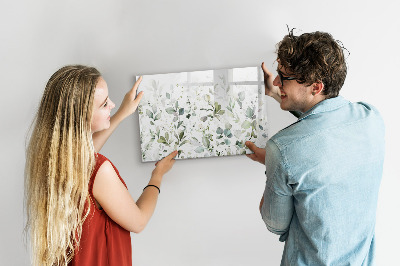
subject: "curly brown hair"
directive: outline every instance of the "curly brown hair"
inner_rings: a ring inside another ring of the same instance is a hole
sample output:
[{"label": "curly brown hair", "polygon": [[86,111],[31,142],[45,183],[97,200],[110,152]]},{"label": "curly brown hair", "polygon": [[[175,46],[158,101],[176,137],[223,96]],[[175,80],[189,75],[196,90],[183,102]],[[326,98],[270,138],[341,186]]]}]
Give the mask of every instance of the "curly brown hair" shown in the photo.
[{"label": "curly brown hair", "polygon": [[343,47],[340,41],[334,40],[330,33],[321,32],[317,31],[312,33],[305,33],[299,36],[295,36],[292,29],[277,45],[277,60],[285,69],[287,73],[296,77],[298,82],[302,84],[304,83],[308,86],[315,82],[321,82],[325,85],[322,93],[328,98],[332,98],[338,96],[339,92],[343,85],[347,74],[347,67],[344,55],[343,50],[348,50]]}]

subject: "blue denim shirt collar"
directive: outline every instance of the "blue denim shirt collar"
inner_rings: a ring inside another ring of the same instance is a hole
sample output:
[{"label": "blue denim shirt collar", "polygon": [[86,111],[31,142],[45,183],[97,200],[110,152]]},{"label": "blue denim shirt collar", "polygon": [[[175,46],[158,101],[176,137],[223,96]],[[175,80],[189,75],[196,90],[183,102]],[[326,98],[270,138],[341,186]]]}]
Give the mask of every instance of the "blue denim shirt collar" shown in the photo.
[{"label": "blue denim shirt collar", "polygon": [[339,95],[339,96],[332,98],[327,99],[320,102],[304,113],[298,118],[298,122],[299,121],[306,118],[307,117],[312,115],[330,111],[337,109],[345,105],[351,103],[343,97]]}]

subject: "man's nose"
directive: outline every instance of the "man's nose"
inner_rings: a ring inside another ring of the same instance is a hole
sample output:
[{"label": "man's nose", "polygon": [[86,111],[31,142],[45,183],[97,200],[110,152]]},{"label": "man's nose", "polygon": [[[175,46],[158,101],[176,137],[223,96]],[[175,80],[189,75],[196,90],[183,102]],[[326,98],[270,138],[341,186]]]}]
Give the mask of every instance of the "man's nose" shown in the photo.
[{"label": "man's nose", "polygon": [[276,86],[280,87],[281,86],[281,82],[278,74],[273,81],[273,85]]}]

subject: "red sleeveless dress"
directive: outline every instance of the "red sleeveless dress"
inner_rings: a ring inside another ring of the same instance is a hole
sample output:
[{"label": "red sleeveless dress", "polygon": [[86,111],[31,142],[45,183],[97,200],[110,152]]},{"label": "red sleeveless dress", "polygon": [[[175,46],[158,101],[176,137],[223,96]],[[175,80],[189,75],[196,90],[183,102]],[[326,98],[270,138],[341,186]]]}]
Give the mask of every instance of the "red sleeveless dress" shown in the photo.
[{"label": "red sleeveless dress", "polygon": [[[132,265],[132,253],[130,232],[126,230],[113,221],[105,212],[105,211],[97,207],[93,195],[93,186],[96,175],[100,167],[105,161],[109,161],[106,157],[98,153],[96,155],[96,164],[89,182],[90,208],[90,212],[83,225],[82,230],[82,234],[79,249],[75,251],[75,255],[69,265],[74,266],[91,266],[95,265],[100,266],[106,265],[108,266],[117,265],[119,266]],[[122,183],[126,186],[126,185],[115,166],[110,162],[114,168]]]}]

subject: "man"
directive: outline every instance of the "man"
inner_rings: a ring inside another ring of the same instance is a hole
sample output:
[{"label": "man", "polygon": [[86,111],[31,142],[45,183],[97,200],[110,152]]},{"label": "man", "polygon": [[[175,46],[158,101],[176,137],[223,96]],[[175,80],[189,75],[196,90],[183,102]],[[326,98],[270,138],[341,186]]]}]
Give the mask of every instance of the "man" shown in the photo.
[{"label": "man", "polygon": [[260,212],[267,227],[271,232],[280,235],[280,240],[285,242],[281,265],[370,265],[374,263],[374,253],[375,247],[374,232],[377,200],[383,165],[384,151],[384,126],[382,118],[374,107],[365,103],[352,103],[339,96],[339,92],[345,80],[347,69],[342,47],[334,40],[330,34],[321,32],[306,33],[295,37],[292,30],[278,45],[277,51],[278,75],[274,78],[267,68],[263,65],[266,94],[276,99],[280,104],[281,109],[290,111],[299,115],[298,121],[280,131],[267,142],[265,149],[258,148],[251,141],[245,144],[255,153],[247,156],[266,165],[266,187],[260,203]]}]

